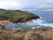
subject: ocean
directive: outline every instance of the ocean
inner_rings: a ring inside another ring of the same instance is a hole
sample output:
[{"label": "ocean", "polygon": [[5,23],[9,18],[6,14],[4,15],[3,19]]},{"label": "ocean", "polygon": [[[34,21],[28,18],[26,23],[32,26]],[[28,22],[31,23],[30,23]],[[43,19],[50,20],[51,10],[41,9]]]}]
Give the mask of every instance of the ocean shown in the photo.
[{"label": "ocean", "polygon": [[33,13],[36,14],[42,17],[42,20],[45,20],[41,22],[43,22],[42,25],[45,26],[53,27],[53,11],[37,11]]},{"label": "ocean", "polygon": [[33,28],[34,30],[34,28],[47,27],[52,27],[53,29],[53,11],[33,11],[33,13],[38,15],[39,17],[40,15],[40,19],[34,20],[34,19],[31,21],[30,21],[23,23],[6,23],[2,25],[6,26],[6,28],[25,28],[29,29]]}]

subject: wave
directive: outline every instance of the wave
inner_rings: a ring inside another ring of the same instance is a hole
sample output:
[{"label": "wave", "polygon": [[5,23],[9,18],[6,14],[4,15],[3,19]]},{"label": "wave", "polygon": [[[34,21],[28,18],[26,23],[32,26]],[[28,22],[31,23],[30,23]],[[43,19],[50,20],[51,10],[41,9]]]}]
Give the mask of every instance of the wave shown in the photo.
[{"label": "wave", "polygon": [[[26,22],[27,25],[32,25],[30,26],[35,25],[35,26],[38,25],[38,27],[41,26],[49,27],[53,27],[53,23],[49,23],[44,20],[41,18],[39,19]],[[33,26],[33,28],[34,28],[34,27]]]}]

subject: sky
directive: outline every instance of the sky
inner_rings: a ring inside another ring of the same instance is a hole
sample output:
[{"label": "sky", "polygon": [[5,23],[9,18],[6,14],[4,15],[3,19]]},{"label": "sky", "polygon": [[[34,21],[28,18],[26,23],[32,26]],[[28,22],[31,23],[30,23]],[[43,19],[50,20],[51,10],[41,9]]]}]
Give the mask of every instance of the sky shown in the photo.
[{"label": "sky", "polygon": [[20,10],[31,11],[40,11],[38,10],[43,11],[53,11],[53,0],[0,0],[0,8],[6,9],[9,10],[7,9],[14,10],[18,10],[16,9]]}]

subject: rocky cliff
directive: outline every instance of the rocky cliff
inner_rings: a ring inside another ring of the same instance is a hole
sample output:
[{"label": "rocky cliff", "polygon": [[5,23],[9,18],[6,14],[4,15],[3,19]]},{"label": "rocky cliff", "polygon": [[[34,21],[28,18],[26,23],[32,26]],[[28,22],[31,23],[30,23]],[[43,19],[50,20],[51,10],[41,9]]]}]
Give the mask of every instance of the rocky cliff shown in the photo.
[{"label": "rocky cliff", "polygon": [[36,19],[41,18],[39,16],[35,15],[33,16],[27,16],[20,18],[18,18],[10,20],[11,22],[15,23],[22,22],[20,23],[30,21],[33,19]]},{"label": "rocky cliff", "polygon": [[21,22],[25,22],[29,21],[33,19],[36,19],[41,18],[39,16],[30,12],[27,12],[19,10],[2,10],[4,11],[0,11],[0,20],[9,20],[11,22],[16,23]]}]

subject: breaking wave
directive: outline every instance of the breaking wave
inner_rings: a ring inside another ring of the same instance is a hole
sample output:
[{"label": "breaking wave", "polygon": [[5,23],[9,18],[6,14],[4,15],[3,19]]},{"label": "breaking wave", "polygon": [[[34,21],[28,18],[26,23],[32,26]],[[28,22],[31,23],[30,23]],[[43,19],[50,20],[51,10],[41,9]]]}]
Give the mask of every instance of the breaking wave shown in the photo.
[{"label": "breaking wave", "polygon": [[27,25],[36,25],[34,26],[38,25],[38,27],[53,27],[53,23],[49,23],[44,20],[41,18],[39,19],[26,22]]}]

